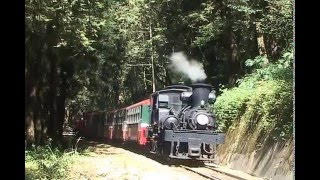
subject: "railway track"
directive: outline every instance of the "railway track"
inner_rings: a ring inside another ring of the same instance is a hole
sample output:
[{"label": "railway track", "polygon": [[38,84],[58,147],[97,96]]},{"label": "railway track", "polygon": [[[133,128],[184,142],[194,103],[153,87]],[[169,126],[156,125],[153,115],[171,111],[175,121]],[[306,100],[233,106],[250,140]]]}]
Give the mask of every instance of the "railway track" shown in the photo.
[{"label": "railway track", "polygon": [[181,167],[187,170],[197,174],[208,179],[213,180],[222,180],[222,179],[217,177],[213,175],[211,175],[208,173],[204,173],[199,171],[199,168],[192,168],[185,166],[181,165]]},{"label": "railway track", "polygon": [[182,165],[180,167],[187,170],[197,174],[207,179],[214,180],[263,180],[263,178],[255,177],[245,173],[239,171],[233,170],[226,170],[226,168],[219,167],[213,164],[205,164],[205,166],[199,167],[190,167]]},{"label": "railway track", "polygon": [[201,176],[210,180],[236,180],[240,179],[240,178],[230,175],[219,172],[214,170],[214,169],[207,166],[203,167],[188,167],[183,165],[179,166],[187,170],[197,174]]}]

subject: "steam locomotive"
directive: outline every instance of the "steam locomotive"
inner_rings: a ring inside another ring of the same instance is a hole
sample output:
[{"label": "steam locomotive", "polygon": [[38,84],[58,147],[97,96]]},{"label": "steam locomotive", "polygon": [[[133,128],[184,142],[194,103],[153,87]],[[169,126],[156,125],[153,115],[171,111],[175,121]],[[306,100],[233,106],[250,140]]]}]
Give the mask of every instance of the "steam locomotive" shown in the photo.
[{"label": "steam locomotive", "polygon": [[216,97],[210,85],[201,83],[197,83],[190,86],[178,85],[172,85],[151,94],[149,99],[144,100],[133,105],[112,111],[104,112],[88,112],[84,113],[82,130],[84,135],[93,138],[101,138],[107,141],[112,141],[133,142],[140,145],[150,147],[150,152],[168,159],[189,159],[202,161],[207,160],[213,160],[216,152],[216,145],[224,143],[225,134],[217,131],[216,117],[209,109],[209,105],[215,102]]}]

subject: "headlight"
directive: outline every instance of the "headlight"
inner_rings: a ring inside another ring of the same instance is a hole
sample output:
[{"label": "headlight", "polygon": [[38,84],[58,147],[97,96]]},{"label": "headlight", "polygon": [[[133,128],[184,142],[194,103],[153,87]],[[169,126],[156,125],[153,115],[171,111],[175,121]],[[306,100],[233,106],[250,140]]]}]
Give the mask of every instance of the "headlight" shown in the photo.
[{"label": "headlight", "polygon": [[209,117],[208,116],[203,114],[200,114],[196,116],[196,119],[197,121],[200,125],[204,125],[208,124],[209,120]]}]

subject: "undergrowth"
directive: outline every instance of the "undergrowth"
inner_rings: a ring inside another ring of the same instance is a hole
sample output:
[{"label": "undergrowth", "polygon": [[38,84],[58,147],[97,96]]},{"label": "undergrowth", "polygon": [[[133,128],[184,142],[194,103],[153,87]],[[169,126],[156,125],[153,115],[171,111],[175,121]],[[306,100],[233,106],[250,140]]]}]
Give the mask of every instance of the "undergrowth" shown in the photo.
[{"label": "undergrowth", "polygon": [[49,144],[45,146],[34,146],[29,150],[25,152],[25,179],[29,180],[40,179],[62,179],[68,176],[68,171],[72,164],[76,162],[79,157],[82,156],[82,153],[80,154],[74,151],[65,153],[60,151],[56,148],[52,148]]},{"label": "undergrowth", "polygon": [[239,80],[237,87],[230,89],[224,89],[221,95],[217,97],[217,100],[214,106],[214,110],[217,116],[219,130],[226,132],[237,128],[237,126],[233,126],[231,125],[240,123],[245,124],[243,129],[244,133],[252,133],[255,131],[259,132],[258,137],[269,132],[274,140],[282,139],[286,140],[292,136],[293,130],[293,83],[292,60],[293,59],[292,52],[288,51],[275,63],[269,63],[265,66],[264,62],[266,61],[265,57],[258,56],[253,60],[247,60],[246,64],[252,71],[252,73]]}]

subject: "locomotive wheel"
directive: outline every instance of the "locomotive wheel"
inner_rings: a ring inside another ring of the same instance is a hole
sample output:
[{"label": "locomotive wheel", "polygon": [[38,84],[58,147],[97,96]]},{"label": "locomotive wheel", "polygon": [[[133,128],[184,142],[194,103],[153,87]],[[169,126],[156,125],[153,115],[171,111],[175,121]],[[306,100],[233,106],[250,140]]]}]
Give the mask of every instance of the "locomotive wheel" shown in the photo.
[{"label": "locomotive wheel", "polygon": [[153,140],[152,140],[150,144],[150,151],[152,152],[156,152],[157,148],[156,149],[156,144],[157,142]]},{"label": "locomotive wheel", "polygon": [[171,145],[170,147],[170,142],[165,142],[163,146],[162,152],[162,156],[163,158],[166,162],[167,163],[170,165],[172,164],[173,160],[173,159],[169,157],[170,153],[170,149]]}]

